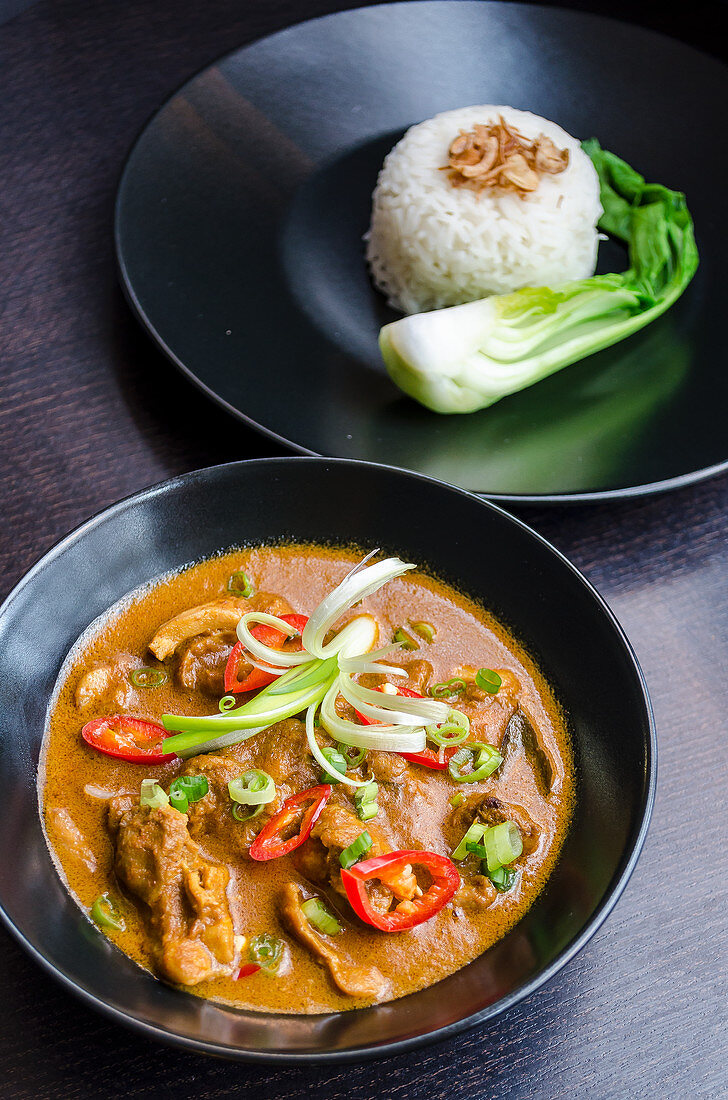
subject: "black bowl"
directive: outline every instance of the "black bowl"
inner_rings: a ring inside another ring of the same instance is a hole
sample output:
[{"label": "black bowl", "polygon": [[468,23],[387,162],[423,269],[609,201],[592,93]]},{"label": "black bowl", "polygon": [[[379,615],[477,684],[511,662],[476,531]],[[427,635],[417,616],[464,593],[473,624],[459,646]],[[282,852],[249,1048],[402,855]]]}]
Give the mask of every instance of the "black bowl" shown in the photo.
[{"label": "black bowl", "polygon": [[[10,929],[37,960],[87,1002],[148,1035],[208,1053],[249,1060],[302,1061],[383,1055],[448,1035],[485,1020],[534,991],[567,962],[598,928],[620,895],[642,848],[653,802],[656,773],[656,744],[650,705],[641,671],[622,630],[599,595],[567,560],[529,528],[491,504],[436,481],[387,467],[342,460],[285,458],[236,463],[192,473],[140,493],[108,509],[67,536],[28,573],[0,609],[0,727],[5,738],[2,756],[6,795],[0,822],[0,909]],[[536,903],[514,930],[473,963],[432,987],[382,1006],[323,1016],[277,1016],[227,1008],[172,989],[141,970],[95,929],[68,895],[51,862],[40,825],[35,780],[46,709],[64,656],[90,622],[126,593],[158,575],[227,547],[287,539],[378,547],[424,565],[485,603],[517,635],[548,677],[569,717],[578,768],[578,799],[574,820],[557,867]],[[22,875],[17,861],[7,856],[22,852]]]}]

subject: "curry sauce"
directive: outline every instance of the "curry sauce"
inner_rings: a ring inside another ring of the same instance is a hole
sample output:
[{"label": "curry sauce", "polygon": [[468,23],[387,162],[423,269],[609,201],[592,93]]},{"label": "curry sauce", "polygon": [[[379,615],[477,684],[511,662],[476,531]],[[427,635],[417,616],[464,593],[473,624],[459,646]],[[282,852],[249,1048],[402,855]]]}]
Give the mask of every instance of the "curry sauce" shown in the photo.
[{"label": "curry sauce", "polygon": [[[79,641],[66,662],[49,715],[39,773],[40,806],[51,851],[70,892],[87,913],[99,895],[109,894],[123,912],[125,931],[105,930],[118,947],[143,967],[200,996],[260,1011],[321,1014],[393,999],[437,982],[486,950],[523,916],[551,873],[568,827],[575,788],[573,761],[566,725],[549,687],[529,657],[490,614],[463,594],[422,572],[410,573],[390,582],[355,609],[376,619],[381,646],[403,628],[414,646],[386,659],[408,672],[402,683],[426,696],[432,686],[460,676],[468,689],[453,705],[469,715],[472,740],[493,745],[503,756],[503,764],[483,782],[456,782],[447,770],[432,770],[391,752],[369,751],[350,775],[378,782],[378,813],[365,823],[357,818],[352,789],[336,784],[311,836],[296,852],[259,863],[249,857],[250,842],[288,795],[327,781],[307,747],[302,723],[294,717],[238,745],[188,759],[156,765],[130,763],[98,752],[80,737],[88,721],[108,714],[127,714],[158,723],[164,713],[199,715],[216,713],[222,689],[221,673],[236,639],[226,622],[198,620],[199,632],[182,640],[156,664],[169,674],[165,683],[152,688],[134,687],[130,673],[150,664],[150,643],[163,625],[188,609],[229,601],[228,578],[243,569],[265,607],[308,615],[362,556],[351,550],[292,545],[239,550],[201,562],[149,585],[115,607]],[[376,930],[357,917],[341,887],[338,854],[356,833],[368,829],[381,851],[419,850],[450,857],[472,821],[515,821],[523,837],[523,853],[513,864],[515,883],[499,894],[473,853],[456,863],[462,881],[455,897],[430,919],[398,934]],[[139,815],[140,780],[151,776],[165,788],[180,774],[207,776],[210,792],[183,815],[173,808]],[[251,822],[235,819],[226,791],[228,779],[254,766],[275,778],[278,800]],[[278,972],[237,977],[253,936],[272,936],[283,946]],[[337,935],[309,934],[299,910],[302,898],[319,897],[342,927]],[[477,689],[472,677],[479,668],[498,670],[502,685],[495,695]],[[185,929],[178,967],[160,941],[181,923]],[[212,963],[207,971],[188,966],[191,946]],[[425,635],[412,630],[411,623],[429,624]],[[172,884],[184,869],[186,889]],[[334,744],[321,729],[321,744]]]}]

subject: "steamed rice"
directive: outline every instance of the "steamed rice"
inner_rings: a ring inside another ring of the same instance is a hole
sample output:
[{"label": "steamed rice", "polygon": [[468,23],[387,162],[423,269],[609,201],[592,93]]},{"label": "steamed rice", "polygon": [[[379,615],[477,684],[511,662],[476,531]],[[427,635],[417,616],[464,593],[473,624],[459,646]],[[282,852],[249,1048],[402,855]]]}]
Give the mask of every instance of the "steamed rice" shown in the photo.
[{"label": "steamed rice", "polygon": [[[594,273],[598,243],[596,224],[602,212],[597,172],[578,142],[555,123],[530,113],[504,106],[484,105],[448,111],[410,128],[385,159],[374,193],[372,218],[367,245],[367,257],[375,283],[395,308],[414,313],[471,301],[491,294],[508,293],[526,286],[552,285],[585,277]],[[465,188],[454,188],[441,167],[447,163],[449,146],[460,130],[469,131],[475,125],[497,122],[499,116],[530,140],[542,133],[570,152],[568,168],[557,175],[543,175],[536,190],[525,196],[494,189],[479,194]]]}]

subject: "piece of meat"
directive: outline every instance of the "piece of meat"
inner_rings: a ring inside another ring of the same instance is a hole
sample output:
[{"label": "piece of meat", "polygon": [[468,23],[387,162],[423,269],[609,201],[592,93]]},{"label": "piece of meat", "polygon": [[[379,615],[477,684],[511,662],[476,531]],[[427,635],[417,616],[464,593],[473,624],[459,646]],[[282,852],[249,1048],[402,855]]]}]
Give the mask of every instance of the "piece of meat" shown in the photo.
[{"label": "piece of meat", "polygon": [[233,925],[226,894],[229,877],[228,868],[206,859],[188,833],[187,816],[168,806],[157,808],[135,805],[129,796],[113,799],[109,807],[108,822],[115,846],[115,871],[121,883],[147,906],[156,962],[160,973],[175,984],[194,985],[213,976],[230,973],[234,955]]},{"label": "piece of meat", "polygon": [[231,651],[237,640],[235,632],[216,631],[199,635],[182,643],[177,650],[176,677],[181,686],[190,691],[198,691],[204,694],[219,697],[225,693],[224,682],[225,668]]},{"label": "piece of meat", "polygon": [[86,842],[82,833],[65,808],[53,808],[47,811],[47,819],[54,833],[57,846],[62,848],[67,855],[83,863],[90,872],[95,873],[97,866],[97,861],[94,853]]},{"label": "piece of meat", "polygon": [[[284,799],[320,783],[320,770],[310,754],[303,723],[296,719],[286,719],[253,737],[217,754],[205,754],[188,759],[183,771],[185,775],[205,774],[209,785],[208,796],[189,806],[190,833],[203,843],[211,838],[222,851],[231,846],[246,858],[250,845],[268,820],[279,811]],[[276,785],[276,797],[258,816],[247,822],[237,822],[232,815],[232,803],[229,796],[228,783],[253,767],[268,771]]]},{"label": "piece of meat", "polygon": [[301,887],[290,882],[283,888],[280,905],[281,919],[290,932],[326,966],[336,986],[345,994],[373,1002],[384,1000],[392,992],[390,983],[376,967],[357,965],[335,939],[324,935],[312,927],[301,910],[301,904],[305,900]]},{"label": "piece of meat", "polygon": [[[522,807],[506,803],[491,794],[475,793],[465,797],[463,803],[451,810],[443,824],[443,831],[451,850],[454,850],[470,826],[476,821],[491,827],[508,820],[514,821],[520,830],[523,844],[523,856],[527,856],[537,847],[541,831]],[[479,864],[477,857],[471,855],[466,858],[472,865]]]},{"label": "piece of meat", "polygon": [[157,631],[149,644],[149,649],[158,659],[163,660],[172,655],[184,641],[202,634],[217,632],[234,632],[239,621],[245,613],[255,610],[278,616],[290,613],[292,609],[285,598],[260,592],[249,598],[227,596],[187,609],[164,623]]},{"label": "piece of meat", "polygon": [[531,767],[535,781],[541,795],[546,798],[551,790],[554,778],[554,770],[550,759],[540,743],[536,732],[527,717],[520,709],[510,718],[500,747],[500,751],[506,762],[522,747]]},{"label": "piece of meat", "polygon": [[100,708],[110,712],[123,712],[133,710],[136,693],[128,678],[129,671],[138,663],[132,657],[123,655],[114,663],[98,663],[88,670],[80,679],[75,691],[75,704],[81,712],[86,712],[94,708]]},{"label": "piece of meat", "polygon": [[308,840],[294,852],[294,864],[301,874],[312,882],[330,886],[344,898],[346,893],[341,881],[341,865],[339,857],[344,849],[348,847],[366,830],[374,843],[365,858],[373,858],[391,850],[373,822],[362,822],[344,795],[337,791],[329,800],[315,823]]}]

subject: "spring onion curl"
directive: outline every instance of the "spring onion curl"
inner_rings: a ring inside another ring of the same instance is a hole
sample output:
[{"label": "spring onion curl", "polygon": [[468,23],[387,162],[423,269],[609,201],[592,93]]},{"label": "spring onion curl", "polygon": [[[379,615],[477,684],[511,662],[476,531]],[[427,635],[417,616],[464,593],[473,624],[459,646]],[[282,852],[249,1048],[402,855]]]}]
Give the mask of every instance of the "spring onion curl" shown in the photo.
[{"label": "spring onion curl", "polygon": [[[163,715],[164,729],[176,732],[165,740],[165,749],[183,758],[237,744],[281,721],[306,712],[306,730],[309,748],[325,774],[331,768],[315,737],[315,722],[318,711],[320,726],[336,741],[355,748],[402,752],[421,752],[425,747],[425,726],[439,726],[453,713],[447,703],[437,700],[389,694],[362,686],[353,677],[369,672],[406,677],[404,669],[381,661],[402,648],[398,643],[376,648],[378,629],[376,622],[368,613],[355,616],[326,640],[338,620],[355,605],[388,582],[416,567],[395,557],[367,564],[376,550],[355,567],[311,614],[301,636],[302,650],[294,652],[273,649],[251,633],[250,623],[267,625],[291,638],[298,632],[282,619],[259,611],[244,614],[237,627],[238,636],[254,663],[258,662],[280,675],[251,699],[236,707],[226,702],[224,712],[205,716]],[[367,725],[341,717],[335,707],[339,696],[373,724]],[[358,788],[367,783],[342,774],[339,782]]]},{"label": "spring onion curl", "polygon": [[546,377],[564,367],[629,336],[660,316],[678,299],[694,276],[699,262],[691,218],[682,193],[648,182],[626,163],[591,140],[582,144],[598,173],[603,211],[598,228],[628,244],[630,268],[622,273],[598,275],[552,287],[527,287],[515,292],[402,318],[381,329],[380,347],[388,371],[394,382],[407,394],[439,413],[466,413],[481,409]]}]

